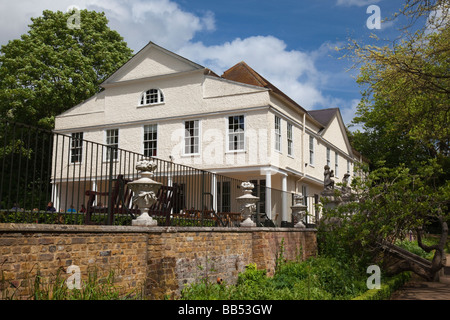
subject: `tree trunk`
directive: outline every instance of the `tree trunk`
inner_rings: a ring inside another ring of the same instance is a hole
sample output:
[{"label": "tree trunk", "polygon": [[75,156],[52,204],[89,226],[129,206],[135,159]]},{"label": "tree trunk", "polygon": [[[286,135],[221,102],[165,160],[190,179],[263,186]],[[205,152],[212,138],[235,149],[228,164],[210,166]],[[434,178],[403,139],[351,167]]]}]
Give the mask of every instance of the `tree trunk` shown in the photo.
[{"label": "tree trunk", "polygon": [[446,264],[446,255],[444,250],[445,246],[448,236],[448,226],[446,222],[443,217],[444,216],[439,216],[438,218],[441,225],[442,230],[440,240],[438,244],[431,246],[427,246],[422,243],[421,231],[417,232],[418,238],[418,244],[424,251],[429,252],[435,250],[434,256],[432,260],[432,264],[430,269],[429,274],[433,279],[438,281],[440,278],[435,279],[438,273]]},{"label": "tree trunk", "polygon": [[422,243],[422,237],[420,229],[417,232],[418,244],[424,251],[428,252],[435,251],[432,261],[426,261],[422,258],[411,253],[406,252],[405,250],[393,245],[382,244],[381,247],[386,255],[392,259],[385,259],[384,266],[388,273],[395,274],[405,271],[411,271],[415,273],[428,281],[439,281],[439,272],[446,263],[446,256],[444,249],[448,235],[448,226],[443,217],[440,215],[439,220],[442,230],[439,243],[437,245],[429,246]]}]

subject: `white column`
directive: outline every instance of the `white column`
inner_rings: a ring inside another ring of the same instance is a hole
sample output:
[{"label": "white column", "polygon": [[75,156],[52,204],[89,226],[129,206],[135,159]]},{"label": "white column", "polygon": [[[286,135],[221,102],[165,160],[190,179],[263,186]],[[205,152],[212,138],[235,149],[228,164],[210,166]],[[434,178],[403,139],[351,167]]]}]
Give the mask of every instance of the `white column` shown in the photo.
[{"label": "white column", "polygon": [[282,198],[281,196],[282,201],[281,205],[282,219],[281,221],[288,221],[288,212],[287,207],[288,209],[287,198],[287,175],[283,175],[282,178]]},{"label": "white column", "polygon": [[215,173],[213,173],[211,179],[211,191],[213,198],[213,209],[216,213],[217,211],[217,206],[218,202],[217,195],[217,178]]},{"label": "white column", "polygon": [[[97,191],[97,184],[96,180],[92,180],[91,182],[92,184],[91,188],[93,191]],[[95,205],[93,206],[97,205],[97,197],[96,197],[92,205]]]},{"label": "white column", "polygon": [[266,203],[265,208],[267,216],[270,220],[272,218],[271,213],[271,207],[272,209],[271,200],[271,171],[269,168],[266,172]]},{"label": "white column", "polygon": [[53,203],[54,208],[59,212],[60,201],[59,194],[60,185],[59,183],[55,183],[53,184],[51,200]]},{"label": "white column", "polygon": [[172,187],[173,186],[172,175],[172,163],[169,163],[168,178],[168,186]]}]

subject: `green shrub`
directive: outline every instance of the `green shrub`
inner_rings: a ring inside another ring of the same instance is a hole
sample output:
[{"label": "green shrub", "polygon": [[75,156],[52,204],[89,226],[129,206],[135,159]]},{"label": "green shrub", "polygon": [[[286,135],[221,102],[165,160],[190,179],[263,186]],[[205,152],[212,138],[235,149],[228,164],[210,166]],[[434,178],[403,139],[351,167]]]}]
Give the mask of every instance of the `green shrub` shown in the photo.
[{"label": "green shrub", "polygon": [[182,292],[181,299],[212,299],[265,300],[305,300],[312,299],[316,300],[349,299],[366,291],[365,282],[365,272],[361,276],[352,268],[331,257],[317,257],[302,262],[290,261],[281,264],[273,277],[268,277],[265,270],[258,270],[256,264],[248,264],[245,271],[239,274],[236,285],[229,285],[212,283],[204,279],[199,282],[193,283],[186,287]]},{"label": "green shrub", "polygon": [[[428,253],[418,246],[418,245],[417,241],[414,241],[404,240],[402,241],[397,241],[396,244],[397,245],[402,248],[409,251],[410,252],[429,260],[433,260],[432,259],[434,255],[434,250]],[[427,245],[432,245],[434,244],[432,240],[424,239],[423,242]]]}]

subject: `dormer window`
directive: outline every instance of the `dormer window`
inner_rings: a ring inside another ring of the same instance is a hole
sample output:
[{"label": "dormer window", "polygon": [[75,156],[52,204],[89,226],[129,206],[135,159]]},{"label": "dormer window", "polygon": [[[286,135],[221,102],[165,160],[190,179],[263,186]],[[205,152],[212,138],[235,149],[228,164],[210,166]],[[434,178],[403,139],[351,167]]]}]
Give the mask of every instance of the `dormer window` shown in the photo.
[{"label": "dormer window", "polygon": [[164,97],[162,91],[158,89],[150,89],[143,93],[141,97],[140,104],[141,106],[146,105],[150,105],[154,104],[163,103],[164,101]]}]

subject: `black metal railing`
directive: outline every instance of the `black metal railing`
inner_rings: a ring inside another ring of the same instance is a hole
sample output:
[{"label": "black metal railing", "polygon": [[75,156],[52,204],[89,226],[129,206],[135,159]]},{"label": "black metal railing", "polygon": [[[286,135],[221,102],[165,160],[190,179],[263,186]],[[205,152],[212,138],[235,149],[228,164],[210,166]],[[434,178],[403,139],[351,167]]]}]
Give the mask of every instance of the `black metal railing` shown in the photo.
[{"label": "black metal railing", "polygon": [[[135,168],[136,162],[144,158],[142,154],[118,148],[114,145],[106,145],[86,140],[81,133],[65,135],[18,123],[0,120],[0,222],[87,224],[131,224],[131,220],[140,213],[132,204],[130,190],[127,189],[127,182],[137,179],[140,175]],[[163,186],[158,202],[149,212],[158,221],[158,225],[201,226],[239,226],[240,214],[240,206],[235,199],[242,194],[240,187],[241,180],[236,179],[157,158],[151,158],[157,165],[153,178]],[[265,214],[265,196],[270,195],[272,204],[279,215],[281,206],[280,202],[284,198],[289,208],[293,201],[293,194],[274,189],[261,185],[255,185],[254,193],[262,199],[257,206],[256,223],[261,226],[274,226],[276,213]]]}]

